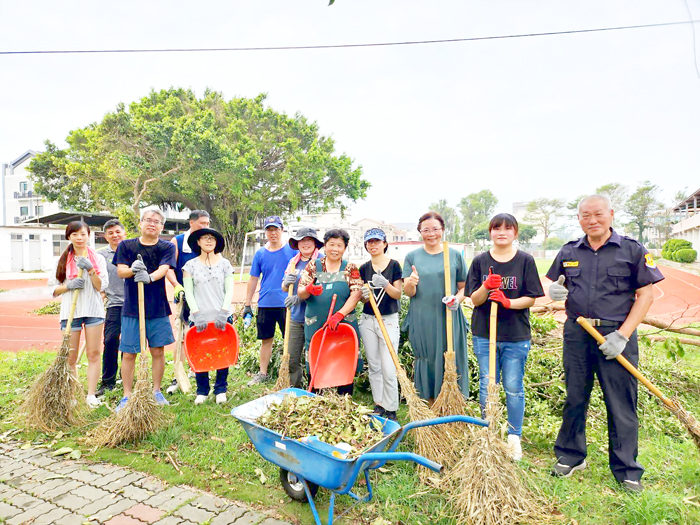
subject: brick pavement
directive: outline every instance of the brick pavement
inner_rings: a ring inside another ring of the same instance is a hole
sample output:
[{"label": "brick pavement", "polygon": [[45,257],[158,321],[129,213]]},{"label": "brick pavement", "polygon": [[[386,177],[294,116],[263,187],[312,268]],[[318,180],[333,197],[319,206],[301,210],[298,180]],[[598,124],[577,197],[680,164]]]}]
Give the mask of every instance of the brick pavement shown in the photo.
[{"label": "brick pavement", "polygon": [[95,525],[99,524],[118,525],[193,525],[203,523],[221,525],[291,525],[227,500],[184,486],[167,486],[164,482],[129,469],[108,464],[96,464],[81,460],[70,460],[53,457],[50,450],[33,448],[25,449],[16,441],[0,442],[0,523],[11,525]]}]

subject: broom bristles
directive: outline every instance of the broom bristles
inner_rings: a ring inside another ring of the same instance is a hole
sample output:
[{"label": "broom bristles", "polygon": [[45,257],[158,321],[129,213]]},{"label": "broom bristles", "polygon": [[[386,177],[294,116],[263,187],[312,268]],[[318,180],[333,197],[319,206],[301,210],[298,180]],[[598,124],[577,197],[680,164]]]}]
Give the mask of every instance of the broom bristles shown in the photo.
[{"label": "broom bristles", "polygon": [[283,355],[278,374],[278,377],[273,390],[277,391],[292,387],[291,386],[289,365],[290,361],[290,354],[287,352],[283,354]]},{"label": "broom bristles", "polygon": [[459,415],[467,415],[468,407],[466,400],[459,387],[458,380],[459,377],[456,370],[456,356],[454,352],[445,352],[445,364],[442,387],[440,392],[432,408],[438,416]]},{"label": "broom bristles", "polygon": [[153,394],[149,371],[149,361],[142,351],[139,360],[138,378],[131,396],[125,407],[120,411],[102,422],[90,436],[89,441],[93,444],[113,448],[127,442],[137,442],[164,427],[171,418],[157,405]]},{"label": "broom bristles", "polygon": [[64,334],[61,348],[54,361],[34,382],[27,393],[26,398],[18,410],[18,414],[26,427],[46,432],[52,432],[60,428],[83,425],[86,421],[87,406],[84,397],[83,387],[68,365],[67,359],[71,350],[70,343],[70,334]]},{"label": "broom bristles", "polygon": [[698,449],[700,449],[700,422],[691,414],[684,409],[677,398],[671,398],[671,402],[675,408],[667,407],[679,420],[687,429],[691,435]]}]

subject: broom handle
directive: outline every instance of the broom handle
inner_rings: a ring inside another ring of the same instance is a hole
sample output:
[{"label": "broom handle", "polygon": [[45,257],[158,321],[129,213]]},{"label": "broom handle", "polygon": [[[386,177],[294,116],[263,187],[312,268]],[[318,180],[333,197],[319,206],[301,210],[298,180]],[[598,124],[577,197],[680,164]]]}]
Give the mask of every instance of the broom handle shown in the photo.
[{"label": "broom handle", "polygon": [[[71,327],[77,305],[79,289],[73,290],[73,292],[70,310],[69,315],[67,319],[66,328],[64,331],[64,336],[68,335],[69,337],[71,334]],[[77,278],[81,278],[83,274],[83,268],[78,268]]]},{"label": "broom handle", "polygon": [[492,300],[490,310],[489,335],[489,385],[496,385],[496,360],[497,348],[496,344],[497,334],[497,323],[498,303]]},{"label": "broom handle", "polygon": [[373,293],[368,283],[363,286],[367,287],[370,293],[369,297],[369,301],[382,333],[391,357],[397,370],[402,368],[402,367],[385,326],[382,316],[379,310]]},{"label": "broom handle", "polygon": [[[616,357],[617,361],[631,374],[642,383],[668,407],[672,409],[676,408],[672,401],[668,398],[635,367],[623,356],[621,354]],[[605,338],[583,317],[578,317],[577,321],[600,345],[606,342]]]},{"label": "broom handle", "polygon": [[323,332],[319,348],[314,364],[312,376],[309,384],[308,391],[311,392],[318,372],[318,368],[320,357],[325,341],[327,332],[329,328],[327,324],[329,319],[333,315],[333,311],[336,303],[337,298],[337,294],[333,294],[328,316],[326,323],[323,327]]},{"label": "broom handle", "polygon": [[[291,333],[290,327],[291,321],[291,308],[287,308],[285,318],[285,330],[283,342],[283,356],[287,356],[288,352]],[[290,285],[288,289],[288,297],[291,297],[293,294],[293,285]]]},{"label": "broom handle", "polygon": [[[443,252],[445,281],[445,296],[452,295],[450,263],[449,244],[446,240],[443,244]],[[447,352],[452,353],[454,352],[453,337],[453,321],[452,312],[446,305],[446,326],[447,348]]]},{"label": "broom handle", "polygon": [[141,353],[145,352],[146,335],[145,316],[144,288],[144,283],[140,282],[137,283],[138,291],[139,322],[140,345]]}]

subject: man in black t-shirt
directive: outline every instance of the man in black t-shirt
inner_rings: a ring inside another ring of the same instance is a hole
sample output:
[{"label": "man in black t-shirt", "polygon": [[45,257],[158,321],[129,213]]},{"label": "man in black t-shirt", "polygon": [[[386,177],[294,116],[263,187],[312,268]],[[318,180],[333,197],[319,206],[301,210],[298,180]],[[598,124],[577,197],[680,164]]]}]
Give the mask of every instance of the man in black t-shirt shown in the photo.
[{"label": "man in black t-shirt", "polygon": [[164,227],[165,218],[160,210],[146,210],[140,222],[141,237],[122,241],[118,247],[113,262],[120,277],[125,279],[124,287],[125,293],[122,315],[122,335],[119,349],[122,353],[122,375],[124,396],[115,410],[119,411],[126,405],[132,390],[136,355],[141,351],[140,344],[138,290],[138,282],[144,283],[144,300],[146,323],[146,335],[152,358],[152,368],[154,392],[155,399],[160,406],[169,404],[160,390],[165,364],[164,347],[174,342],[169,316],[171,312],[165,289],[165,277],[168,270],[175,266],[175,245],[158,238]]}]

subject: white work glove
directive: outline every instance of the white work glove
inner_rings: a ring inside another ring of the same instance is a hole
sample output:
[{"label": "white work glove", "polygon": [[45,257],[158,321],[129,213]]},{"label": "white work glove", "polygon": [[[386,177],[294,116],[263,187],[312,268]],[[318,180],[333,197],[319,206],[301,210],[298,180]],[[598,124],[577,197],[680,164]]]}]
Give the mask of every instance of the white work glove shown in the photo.
[{"label": "white work glove", "polygon": [[373,287],[383,289],[387,287],[390,284],[388,279],[384,277],[381,273],[375,273],[372,278],[371,281]]},{"label": "white work glove", "polygon": [[600,349],[606,357],[606,360],[612,360],[622,353],[629,339],[622,334],[617,329],[615,331],[605,336],[606,341],[599,346]]},{"label": "white work glove", "polygon": [[205,330],[208,324],[201,311],[191,313],[190,318],[191,322],[194,323],[197,332],[201,332]]},{"label": "white work glove", "polygon": [[221,309],[217,314],[214,322],[216,328],[223,331],[226,327],[230,314],[228,310]]},{"label": "white work glove", "polygon": [[549,287],[548,293],[550,297],[553,301],[565,301],[568,296],[568,289],[564,286],[565,276],[561,275],[557,281],[552,283]]},{"label": "white work glove", "polygon": [[300,299],[297,295],[293,295],[291,296],[285,297],[284,302],[284,304],[285,308],[290,309],[300,303]]},{"label": "white work glove", "polygon": [[370,290],[367,286],[363,286],[361,290],[362,296],[361,298],[363,302],[369,301],[371,291]]},{"label": "white work glove", "polygon": [[283,278],[282,285],[285,289],[289,287],[290,285],[294,285],[296,281],[297,276],[296,273],[285,273]]},{"label": "white work glove", "polygon": [[77,267],[86,271],[91,271],[89,270],[93,269],[93,265],[88,258],[84,257],[81,256],[76,259],[76,263]]},{"label": "white work glove", "polygon": [[137,283],[142,282],[140,283],[148,284],[152,282],[152,279],[149,273],[145,270],[138,270],[137,272],[136,270],[134,277],[134,281]]},{"label": "white work glove", "polygon": [[137,273],[139,271],[147,271],[147,268],[145,264],[142,260],[143,259],[139,258],[131,264],[130,269],[131,269],[133,273]]},{"label": "white work glove", "polygon": [[73,278],[75,279],[71,279],[66,282],[66,287],[68,290],[72,290],[83,289],[85,284],[85,280],[82,278]]},{"label": "white work glove", "polygon": [[452,295],[447,296],[442,298],[442,302],[446,305],[449,310],[453,311],[457,311],[459,308],[459,303],[457,300],[456,296]]}]

